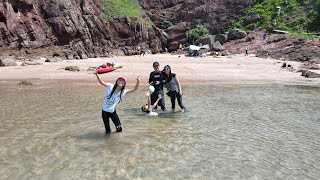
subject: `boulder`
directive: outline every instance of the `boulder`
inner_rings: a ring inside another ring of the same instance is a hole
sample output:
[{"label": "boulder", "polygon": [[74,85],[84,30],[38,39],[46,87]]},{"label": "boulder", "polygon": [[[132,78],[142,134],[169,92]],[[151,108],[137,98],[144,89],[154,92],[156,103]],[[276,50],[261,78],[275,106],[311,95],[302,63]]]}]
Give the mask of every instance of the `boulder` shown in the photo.
[{"label": "boulder", "polygon": [[306,77],[307,78],[320,78],[320,74],[307,70],[303,70],[302,72],[302,76]]},{"label": "boulder", "polygon": [[257,22],[261,21],[261,18],[259,14],[253,14],[249,15],[249,16],[245,18],[244,23],[244,25],[246,25]]},{"label": "boulder", "polygon": [[224,47],[219,43],[221,42],[217,41],[213,43],[212,46],[212,50],[219,52],[219,51],[223,51],[224,49]]},{"label": "boulder", "polygon": [[44,63],[40,60],[36,59],[29,59],[28,61],[24,61],[21,65],[21,66],[32,65],[41,65]]},{"label": "boulder", "polygon": [[15,60],[9,59],[0,59],[0,67],[3,66],[17,66],[17,62],[16,64]]},{"label": "boulder", "polygon": [[247,36],[247,33],[243,31],[240,31],[236,32],[236,37],[237,39],[241,39]]},{"label": "boulder", "polygon": [[215,41],[215,37],[214,35],[210,35],[206,37],[202,37],[200,38],[196,41],[196,44],[201,44],[203,45],[208,44],[211,50],[213,47],[213,45]]},{"label": "boulder", "polygon": [[219,41],[221,45],[222,45],[227,42],[228,38],[228,36],[224,34],[219,34],[215,35],[215,41]]},{"label": "boulder", "polygon": [[228,40],[230,40],[228,41],[236,39],[236,35],[237,31],[240,31],[238,30],[233,29],[231,30],[230,30],[227,36],[228,36]]},{"label": "boulder", "polygon": [[63,61],[62,58],[58,57],[54,57],[52,58],[48,58],[44,61],[47,62],[62,62]]},{"label": "boulder", "polygon": [[68,66],[64,68],[66,69],[65,70],[76,72],[74,71],[80,71],[80,68],[77,66]]}]

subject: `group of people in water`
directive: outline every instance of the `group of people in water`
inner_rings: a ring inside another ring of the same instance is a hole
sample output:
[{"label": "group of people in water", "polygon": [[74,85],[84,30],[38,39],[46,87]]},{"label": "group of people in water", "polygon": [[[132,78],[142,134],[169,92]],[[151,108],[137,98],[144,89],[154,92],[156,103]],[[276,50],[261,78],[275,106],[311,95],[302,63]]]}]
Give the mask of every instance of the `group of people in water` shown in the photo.
[{"label": "group of people in water", "polygon": [[[175,110],[175,104],[176,98],[179,105],[183,112],[187,111],[185,107],[182,103],[182,89],[178,78],[176,74],[171,72],[171,67],[167,64],[161,72],[160,68],[160,64],[158,62],[154,62],[153,65],[154,71],[151,72],[149,76],[149,83],[150,85],[149,90],[146,94],[148,100],[146,104],[142,106],[141,110],[149,115],[154,116],[159,115],[156,111],[159,105],[163,111],[166,111],[165,103],[164,92],[163,88],[166,87],[168,91],[166,94],[170,97],[171,103],[171,111],[174,112]],[[99,83],[106,88],[105,91],[105,99],[102,108],[102,117],[105,127],[106,134],[110,134],[111,130],[109,120],[110,118],[114,124],[116,128],[116,132],[122,132],[122,126],[120,120],[116,111],[116,107],[121,101],[123,96],[127,95],[126,94],[134,92],[138,90],[140,79],[138,76],[136,79],[136,84],[134,88],[130,89],[126,89],[126,80],[124,77],[120,77],[116,80],[115,84],[107,83],[102,80],[96,70],[93,72],[96,76]]]}]

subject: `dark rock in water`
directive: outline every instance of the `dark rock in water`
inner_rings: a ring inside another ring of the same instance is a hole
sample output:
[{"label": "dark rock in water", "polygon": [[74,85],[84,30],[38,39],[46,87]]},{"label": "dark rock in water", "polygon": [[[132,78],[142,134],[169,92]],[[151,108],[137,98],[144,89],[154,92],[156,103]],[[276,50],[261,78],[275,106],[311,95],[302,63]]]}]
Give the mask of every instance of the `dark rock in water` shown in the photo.
[{"label": "dark rock in water", "polygon": [[64,68],[66,69],[64,70],[73,71],[80,71],[80,68],[77,66],[68,66]]},{"label": "dark rock in water", "polygon": [[33,86],[33,83],[31,81],[25,80],[23,80],[19,82],[18,85],[27,86]]}]

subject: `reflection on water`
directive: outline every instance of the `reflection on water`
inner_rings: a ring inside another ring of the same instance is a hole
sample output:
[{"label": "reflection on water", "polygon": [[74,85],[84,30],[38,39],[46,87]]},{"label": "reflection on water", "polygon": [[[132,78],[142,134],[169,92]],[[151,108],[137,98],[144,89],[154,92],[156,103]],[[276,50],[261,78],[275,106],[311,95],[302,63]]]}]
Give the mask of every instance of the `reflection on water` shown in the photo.
[{"label": "reflection on water", "polygon": [[[189,111],[185,113],[179,112],[172,113],[159,111],[160,115],[156,117],[149,117],[142,113],[140,108],[146,101],[142,90],[134,94],[127,95],[117,110],[125,130],[105,137],[103,123],[101,117],[101,105],[103,101],[103,89],[97,86],[91,87],[84,87],[54,89],[38,86],[22,88],[17,91],[2,89],[0,100],[0,173],[1,179],[32,179],[36,178],[59,179],[105,179],[109,178],[134,179],[296,179],[320,179],[320,92],[319,88],[274,85],[244,86],[230,85],[185,87],[184,103]],[[166,98],[167,109],[170,109],[169,98]]]}]

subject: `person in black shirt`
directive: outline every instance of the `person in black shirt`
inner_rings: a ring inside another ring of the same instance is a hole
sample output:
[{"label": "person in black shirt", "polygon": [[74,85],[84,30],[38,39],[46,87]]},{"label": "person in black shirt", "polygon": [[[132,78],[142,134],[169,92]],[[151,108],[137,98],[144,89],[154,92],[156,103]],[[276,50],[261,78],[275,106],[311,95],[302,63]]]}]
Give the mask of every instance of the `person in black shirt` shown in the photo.
[{"label": "person in black shirt", "polygon": [[[162,110],[163,110],[167,109],[165,107],[164,93],[163,90],[163,86],[165,82],[165,80],[163,72],[159,70],[159,64],[158,62],[154,62],[153,65],[154,71],[150,73],[149,80],[149,84],[153,86],[154,86],[155,90],[151,95],[151,104],[153,104],[157,101],[159,93],[161,95],[161,99],[158,103],[159,107],[160,105]],[[155,108],[156,110],[156,107]]]}]

